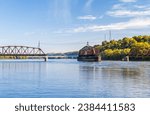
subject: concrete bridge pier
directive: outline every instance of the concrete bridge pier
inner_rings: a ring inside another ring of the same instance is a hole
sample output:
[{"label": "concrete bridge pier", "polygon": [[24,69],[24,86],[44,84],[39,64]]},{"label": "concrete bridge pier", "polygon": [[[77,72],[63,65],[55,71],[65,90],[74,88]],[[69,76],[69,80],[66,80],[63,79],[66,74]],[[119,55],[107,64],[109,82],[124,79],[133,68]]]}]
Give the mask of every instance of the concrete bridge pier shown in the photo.
[{"label": "concrete bridge pier", "polygon": [[44,59],[45,62],[49,61],[48,60],[48,56],[45,56]]},{"label": "concrete bridge pier", "polygon": [[130,60],[129,56],[127,56],[123,58],[122,61],[129,61]]}]

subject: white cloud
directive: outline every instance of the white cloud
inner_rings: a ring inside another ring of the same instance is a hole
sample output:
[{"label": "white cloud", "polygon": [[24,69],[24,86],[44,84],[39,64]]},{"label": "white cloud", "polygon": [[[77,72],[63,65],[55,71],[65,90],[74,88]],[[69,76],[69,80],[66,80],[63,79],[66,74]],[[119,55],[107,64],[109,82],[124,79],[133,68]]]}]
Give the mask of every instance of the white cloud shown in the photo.
[{"label": "white cloud", "polygon": [[148,10],[139,11],[125,10],[120,10],[110,11],[106,13],[109,15],[115,17],[133,17],[146,16],[150,16],[150,9],[146,9]]},{"label": "white cloud", "polygon": [[52,9],[53,12],[52,12],[54,15],[55,20],[56,18],[55,22],[56,21],[60,22],[59,18],[60,19],[61,17],[61,21],[66,23],[70,22],[72,14],[71,11],[71,4],[70,0],[54,0],[53,5],[52,3],[53,7],[53,11]]},{"label": "white cloud", "polygon": [[147,8],[147,6],[141,5],[134,5],[134,7],[140,9]]},{"label": "white cloud", "polygon": [[85,16],[81,16],[77,17],[77,19],[86,20],[96,20],[98,18],[96,17],[91,15],[87,15]]},{"label": "white cloud", "polygon": [[32,36],[36,34],[36,32],[25,32],[24,35],[27,36]]},{"label": "white cloud", "polygon": [[124,8],[123,4],[116,4],[112,6],[112,9],[124,9]]},{"label": "white cloud", "polygon": [[94,0],[87,0],[86,5],[85,3],[85,7],[91,7],[91,3],[92,4]]},{"label": "white cloud", "polygon": [[86,1],[83,9],[84,9],[85,12],[89,13],[90,12],[92,8],[92,3],[95,1],[93,0],[83,0]]},{"label": "white cloud", "polygon": [[141,17],[150,16],[150,10],[149,5],[133,5],[131,6],[123,4],[116,4],[112,6],[112,10],[108,11],[107,14],[108,15],[114,17]]},{"label": "white cloud", "polygon": [[75,28],[71,30],[68,30],[68,32],[76,33],[83,32],[95,32],[100,31],[113,30],[117,30],[132,29],[140,29],[148,27],[150,27],[150,18],[137,18],[139,19],[135,18],[137,19],[132,19],[126,22],[115,23],[107,25],[100,25],[86,26]]},{"label": "white cloud", "polygon": [[121,2],[127,2],[125,3],[130,2],[136,2],[138,0],[118,0]]},{"label": "white cloud", "polygon": [[77,17],[77,19],[82,20],[91,20],[102,19],[103,17],[103,15],[102,15],[98,17],[91,15],[84,15],[86,16],[81,16]]}]

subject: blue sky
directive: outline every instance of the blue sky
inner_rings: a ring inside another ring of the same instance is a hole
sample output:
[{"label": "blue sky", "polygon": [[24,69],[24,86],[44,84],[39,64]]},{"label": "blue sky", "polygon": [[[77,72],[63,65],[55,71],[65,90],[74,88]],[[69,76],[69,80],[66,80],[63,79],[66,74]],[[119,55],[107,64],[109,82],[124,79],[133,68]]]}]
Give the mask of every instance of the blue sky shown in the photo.
[{"label": "blue sky", "polygon": [[37,46],[39,40],[41,43],[41,48],[46,52],[62,52],[78,50],[86,45],[87,40],[91,45],[100,44],[104,39],[109,40],[109,29],[112,33],[112,39],[119,39],[126,36],[129,37],[136,35],[149,35],[150,25],[150,0],[0,0],[0,45],[18,45],[33,46]]}]

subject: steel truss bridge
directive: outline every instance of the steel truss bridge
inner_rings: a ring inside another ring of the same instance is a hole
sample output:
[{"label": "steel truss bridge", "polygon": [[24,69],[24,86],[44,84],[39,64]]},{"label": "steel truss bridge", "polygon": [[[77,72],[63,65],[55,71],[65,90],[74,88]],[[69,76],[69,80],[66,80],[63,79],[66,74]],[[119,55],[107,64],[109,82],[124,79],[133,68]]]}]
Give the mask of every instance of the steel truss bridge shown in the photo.
[{"label": "steel truss bridge", "polygon": [[47,54],[45,54],[41,48],[32,47],[24,46],[0,46],[0,56],[17,56],[15,57],[19,56],[23,56],[34,57],[41,57],[45,59],[45,62],[48,58],[47,59]]}]

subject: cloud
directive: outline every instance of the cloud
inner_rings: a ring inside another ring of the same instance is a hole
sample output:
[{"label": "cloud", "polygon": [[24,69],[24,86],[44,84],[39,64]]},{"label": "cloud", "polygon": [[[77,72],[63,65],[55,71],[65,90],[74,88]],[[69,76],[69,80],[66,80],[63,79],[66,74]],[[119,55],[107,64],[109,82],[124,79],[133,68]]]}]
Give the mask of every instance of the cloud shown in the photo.
[{"label": "cloud", "polygon": [[92,4],[94,0],[87,0],[86,5],[85,3],[85,7],[88,7],[86,8],[91,7],[91,3]]},{"label": "cloud", "polygon": [[134,5],[134,7],[140,9],[147,8],[147,6],[141,5]]},{"label": "cloud", "polygon": [[67,32],[77,33],[84,32],[96,32],[100,31],[113,30],[117,30],[132,29],[140,29],[150,27],[150,18],[134,18],[136,19],[132,19],[126,22],[114,23],[107,25],[100,25],[84,26],[80,27],[72,29],[73,30],[68,30]]},{"label": "cloud", "polygon": [[81,16],[77,17],[77,19],[84,20],[96,20],[98,18],[96,17],[91,15],[87,15],[85,16]]},{"label": "cloud", "polygon": [[121,4],[116,4],[112,6],[112,10],[106,12],[107,15],[114,17],[141,17],[150,16],[150,10],[149,5],[138,5],[134,4],[136,5],[130,5],[132,6],[124,4],[123,3]]},{"label": "cloud", "polygon": [[61,21],[59,19],[61,18],[62,23],[63,22],[67,22],[66,23],[70,21],[71,19],[71,13],[72,15],[71,10],[71,4],[70,0],[54,0],[53,5],[54,9],[53,7],[53,12],[52,13],[54,14],[54,18],[57,19],[54,21],[58,21],[56,20]]},{"label": "cloud", "polygon": [[126,2],[124,3],[132,2],[136,2],[138,0],[118,0],[121,2]]},{"label": "cloud", "polygon": [[86,12],[90,12],[92,7],[92,2],[93,4],[94,0],[84,0],[86,1],[84,7],[84,11]]},{"label": "cloud", "polygon": [[99,17],[91,15],[84,15],[86,16],[81,16],[77,17],[77,19],[82,20],[93,20],[102,19],[103,17],[103,15],[99,16]]},{"label": "cloud", "polygon": [[36,34],[36,32],[25,32],[24,35],[27,36],[32,36]]},{"label": "cloud", "polygon": [[112,6],[112,9],[124,9],[124,8],[123,4],[116,4]]},{"label": "cloud", "polygon": [[120,10],[110,11],[106,13],[109,15],[115,17],[133,17],[146,16],[150,16],[150,9],[146,9],[148,10],[139,11],[135,10],[137,11],[127,10]]}]

